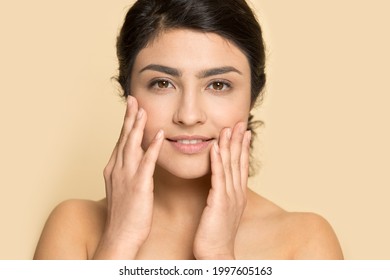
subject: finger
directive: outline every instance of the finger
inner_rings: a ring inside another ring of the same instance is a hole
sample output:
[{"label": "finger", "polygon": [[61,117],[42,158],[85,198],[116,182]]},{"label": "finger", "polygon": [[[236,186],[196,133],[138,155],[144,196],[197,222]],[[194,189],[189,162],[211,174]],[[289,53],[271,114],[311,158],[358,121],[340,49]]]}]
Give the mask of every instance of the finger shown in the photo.
[{"label": "finger", "polygon": [[225,174],[219,147],[217,141],[214,141],[210,152],[211,170],[211,181],[212,187],[216,193],[217,195],[226,193],[225,180]]},{"label": "finger", "polygon": [[117,157],[115,165],[116,166],[120,168],[123,166],[123,149],[126,143],[129,134],[132,128],[136,118],[136,114],[138,109],[138,105],[136,100],[133,96],[128,96],[127,101],[127,106],[126,113],[124,118],[124,122],[122,128],[120,137],[118,143],[118,148]]},{"label": "finger", "polygon": [[140,108],[137,113],[135,122],[131,131],[130,132],[123,150],[123,166],[126,166],[126,169],[130,169],[136,171],[138,167],[143,154],[143,149],[142,151],[141,145],[144,133],[144,130],[147,118],[146,112],[141,108]]},{"label": "finger", "polygon": [[231,163],[230,141],[231,139],[232,133],[230,128],[226,128],[221,131],[221,135],[219,139],[220,154],[221,156],[224,171],[225,175],[225,185],[226,191],[228,194],[232,194],[234,192],[232,176]]},{"label": "finger", "polygon": [[240,165],[241,167],[241,186],[244,193],[246,193],[247,184],[249,173],[250,148],[251,136],[251,131],[249,130],[245,132],[244,137],[242,144],[241,161]]},{"label": "finger", "polygon": [[112,177],[112,172],[116,161],[118,144],[116,144],[114,149],[112,153],[108,163],[104,169],[103,174],[105,183],[105,187],[106,191],[107,201],[110,201],[111,197],[111,189],[112,185],[111,181]]},{"label": "finger", "polygon": [[233,186],[237,192],[237,190],[241,191],[241,158],[243,141],[246,128],[246,123],[242,122],[239,122],[234,128],[230,145],[231,157],[231,165],[233,184]]},{"label": "finger", "polygon": [[111,174],[115,164],[116,160],[118,147],[118,143],[117,143],[114,148],[109,160],[103,172],[104,178],[106,180],[106,184],[108,179],[109,180],[111,178]]},{"label": "finger", "polygon": [[164,137],[164,132],[163,130],[159,130],[156,135],[155,137],[149,146],[143,157],[139,167],[140,177],[143,178],[150,178],[153,176],[157,159],[163,143]]}]

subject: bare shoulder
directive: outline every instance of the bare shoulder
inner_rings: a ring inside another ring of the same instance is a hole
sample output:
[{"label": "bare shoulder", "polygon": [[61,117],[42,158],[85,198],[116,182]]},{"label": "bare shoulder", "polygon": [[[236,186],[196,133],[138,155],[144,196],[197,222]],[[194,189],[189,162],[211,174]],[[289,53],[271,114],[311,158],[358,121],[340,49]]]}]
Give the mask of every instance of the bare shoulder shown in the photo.
[{"label": "bare shoulder", "polygon": [[99,233],[101,232],[104,226],[106,210],[104,200],[99,201],[81,200],[76,199],[65,201],[56,206],[47,220],[43,230],[35,252],[34,259],[89,259],[89,247],[93,246],[100,237]]},{"label": "bare shoulder", "polygon": [[[266,199],[251,191],[248,197],[248,209],[246,215],[246,220],[245,235],[250,234],[258,238],[252,240],[256,245],[256,253],[258,258],[275,259],[342,259],[343,255],[337,238],[330,224],[321,216],[313,213],[293,212],[288,212]],[[250,256],[250,258],[255,257],[254,252]]]},{"label": "bare shoulder", "polygon": [[342,251],[336,235],[333,229],[327,220],[318,214],[312,213],[300,213],[294,212],[286,214],[288,217],[287,219],[293,232],[296,246],[293,258],[296,259],[343,259]]}]

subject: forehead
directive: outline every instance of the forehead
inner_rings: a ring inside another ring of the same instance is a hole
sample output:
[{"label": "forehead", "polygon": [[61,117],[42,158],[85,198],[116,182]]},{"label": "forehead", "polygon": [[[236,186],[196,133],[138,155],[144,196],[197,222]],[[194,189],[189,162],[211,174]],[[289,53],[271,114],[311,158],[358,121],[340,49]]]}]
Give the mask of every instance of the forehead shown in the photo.
[{"label": "forehead", "polygon": [[201,69],[218,66],[224,66],[228,65],[238,68],[243,72],[249,72],[249,64],[246,55],[236,46],[228,40],[214,33],[210,33],[195,31],[187,29],[175,29],[162,32],[142,50],[138,54],[135,61],[134,68],[138,68],[151,63],[158,63],[184,69]]}]

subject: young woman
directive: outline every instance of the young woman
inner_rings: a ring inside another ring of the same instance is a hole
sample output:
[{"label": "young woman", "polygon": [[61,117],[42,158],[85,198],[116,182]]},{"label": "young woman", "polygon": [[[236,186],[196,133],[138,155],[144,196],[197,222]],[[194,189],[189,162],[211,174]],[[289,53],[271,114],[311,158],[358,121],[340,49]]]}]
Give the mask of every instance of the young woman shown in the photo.
[{"label": "young woman", "polygon": [[261,95],[265,82],[265,55],[261,29],[245,0],[138,0],[129,11],[117,41],[119,65],[118,81],[122,86],[127,105],[123,126],[118,142],[104,171],[107,198],[97,202],[73,200],[62,203],[52,213],[45,226],[35,254],[35,259],[341,259],[342,254],[337,238],[327,222],[316,214],[287,212],[250,190],[247,185],[249,171],[252,127],[250,111]]}]

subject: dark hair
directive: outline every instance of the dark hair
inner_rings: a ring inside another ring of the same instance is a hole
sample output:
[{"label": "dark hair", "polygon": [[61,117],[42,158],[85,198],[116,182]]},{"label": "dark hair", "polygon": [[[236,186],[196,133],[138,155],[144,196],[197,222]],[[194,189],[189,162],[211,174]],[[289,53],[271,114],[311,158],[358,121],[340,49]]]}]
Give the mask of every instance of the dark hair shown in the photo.
[{"label": "dark hair", "polygon": [[[265,67],[265,51],[261,28],[251,9],[244,0],[139,0],[129,9],[117,40],[117,53],[119,64],[119,73],[117,79],[122,88],[125,98],[129,95],[131,71],[137,54],[158,36],[162,32],[171,29],[182,28],[218,34],[234,44],[247,56],[251,72],[251,104],[262,100],[262,91],[266,82]],[[255,134],[253,130],[255,125],[261,124],[261,122],[254,122],[251,114],[248,121],[248,128]]]}]

